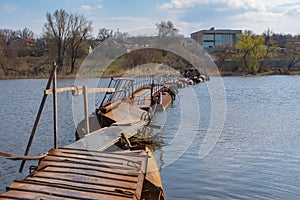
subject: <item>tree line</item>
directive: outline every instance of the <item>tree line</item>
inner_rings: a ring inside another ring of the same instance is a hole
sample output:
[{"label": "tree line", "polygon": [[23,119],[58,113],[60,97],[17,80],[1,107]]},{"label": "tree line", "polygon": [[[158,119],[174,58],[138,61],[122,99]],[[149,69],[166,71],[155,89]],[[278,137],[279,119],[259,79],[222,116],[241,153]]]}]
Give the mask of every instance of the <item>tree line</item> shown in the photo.
[{"label": "tree line", "polygon": [[[37,38],[34,33],[34,32],[25,27],[23,30],[18,30],[0,29],[0,74],[2,77],[11,76],[35,76],[43,74],[47,75],[51,69],[51,62],[56,61],[58,68],[58,73],[67,75],[76,73],[77,68],[83,60],[88,54],[90,49],[109,38],[119,38],[123,39],[130,36],[128,33],[117,30],[116,31],[105,28],[99,28],[96,39],[92,35],[92,22],[87,19],[82,15],[70,13],[62,9],[60,9],[51,14],[52,13],[46,13],[46,22],[43,28],[43,34]],[[157,24],[160,36],[177,35],[178,31],[170,21],[162,22]]]},{"label": "tree line", "polygon": [[[12,77],[23,76],[27,77],[44,75],[47,76],[51,69],[52,62],[56,61],[58,68],[58,73],[65,75],[75,74],[80,64],[89,53],[89,50],[109,38],[119,38],[124,39],[130,36],[128,33],[117,30],[116,31],[102,27],[98,29],[98,33],[95,39],[92,35],[92,23],[83,15],[73,14],[61,9],[51,13],[47,13],[42,35],[37,38],[33,31],[26,28],[19,30],[0,29],[0,77]],[[291,70],[298,62],[300,58],[300,35],[295,36],[273,33],[269,30],[261,35],[254,34],[250,31],[245,31],[240,37],[240,39],[236,46],[232,47],[226,46],[218,46],[216,51],[211,54],[222,63],[230,62],[229,71],[244,71],[253,74],[263,71],[267,60],[274,59],[284,59],[290,61],[287,65],[287,71]],[[178,65],[179,68],[189,64],[186,60],[181,59],[170,53],[162,51],[149,50],[144,52],[133,52],[123,58],[122,62],[116,64],[125,66],[143,64],[144,61],[160,62],[167,64]],[[179,31],[171,21],[162,21],[156,24],[159,37],[173,37],[177,36]]]},{"label": "tree line", "polygon": [[[223,64],[230,63],[226,70],[233,72],[237,72],[239,71],[248,74],[255,74],[270,70],[271,69],[270,62],[271,61],[277,62],[278,70],[283,69],[282,73],[289,73],[292,69],[296,69],[299,64],[300,58],[300,36],[298,35],[293,36],[289,34],[277,34],[268,29],[261,35],[255,34],[250,31],[244,31],[240,36],[239,42],[233,47],[227,46],[225,45],[217,48],[219,49],[213,53],[213,54],[220,63],[220,68],[225,67],[221,65]],[[281,61],[283,64],[279,65]],[[276,66],[276,62],[274,65]]]}]

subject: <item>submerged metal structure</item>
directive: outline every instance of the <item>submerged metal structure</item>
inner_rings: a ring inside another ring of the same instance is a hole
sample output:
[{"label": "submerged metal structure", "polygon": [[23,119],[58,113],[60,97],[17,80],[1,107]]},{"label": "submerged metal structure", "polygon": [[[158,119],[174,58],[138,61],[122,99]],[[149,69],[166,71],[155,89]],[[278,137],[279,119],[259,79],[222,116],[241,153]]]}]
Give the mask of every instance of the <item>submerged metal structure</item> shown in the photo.
[{"label": "submerged metal structure", "polygon": [[[39,160],[38,166],[31,168],[31,173],[23,179],[14,181],[11,185],[7,187],[7,192],[0,194],[0,199],[110,199],[123,200],[127,199],[164,200],[165,198],[158,168],[150,149],[144,144],[135,145],[131,143],[131,138],[138,135],[150,122],[155,112],[164,109],[172,103],[177,93],[177,86],[181,86],[188,82],[179,77],[169,76],[142,76],[130,78],[111,79],[108,88],[89,88],[85,86],[72,86],[64,88],[56,88],[56,64],[48,81],[37,117],[24,156],[0,153],[0,155],[17,160],[22,160],[21,171],[26,160],[30,159]],[[84,119],[77,127],[76,135],[77,141],[62,148],[58,148],[57,119],[57,96],[59,92],[72,91],[73,95],[83,95]],[[54,142],[54,147],[44,154],[37,156],[28,156],[29,150],[46,98],[48,94],[53,94]],[[88,112],[88,93],[105,92],[103,100],[99,106],[91,116]],[[54,88],[49,88],[52,80]]]}]

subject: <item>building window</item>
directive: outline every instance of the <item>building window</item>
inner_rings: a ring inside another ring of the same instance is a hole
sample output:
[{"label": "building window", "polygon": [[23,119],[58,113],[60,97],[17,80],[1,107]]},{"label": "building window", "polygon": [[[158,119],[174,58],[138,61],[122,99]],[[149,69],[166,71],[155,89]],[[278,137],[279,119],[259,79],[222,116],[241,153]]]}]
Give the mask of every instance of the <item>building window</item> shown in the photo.
[{"label": "building window", "polygon": [[214,39],[214,34],[205,34],[204,36],[204,40],[209,41],[207,40],[213,41]]},{"label": "building window", "polygon": [[233,40],[233,35],[231,34],[216,34],[216,36],[215,45],[218,46],[229,45],[227,46],[233,47],[234,43],[233,45],[234,41]]},{"label": "building window", "polygon": [[221,46],[225,43],[223,43],[224,37],[223,39],[223,34],[216,34],[215,41],[216,46]]},{"label": "building window", "polygon": [[233,47],[234,43],[233,45],[233,35],[231,34],[225,34],[223,40],[224,40],[224,44],[226,45],[230,45],[228,46]]},{"label": "building window", "polygon": [[214,42],[204,42],[204,48],[213,47],[214,46]]}]

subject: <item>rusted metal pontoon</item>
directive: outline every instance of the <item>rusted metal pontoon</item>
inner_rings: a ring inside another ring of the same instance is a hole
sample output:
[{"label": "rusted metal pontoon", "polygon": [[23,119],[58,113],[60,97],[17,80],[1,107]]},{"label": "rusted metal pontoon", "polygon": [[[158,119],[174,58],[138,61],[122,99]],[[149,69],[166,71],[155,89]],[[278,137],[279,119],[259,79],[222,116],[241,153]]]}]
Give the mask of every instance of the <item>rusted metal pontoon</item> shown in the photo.
[{"label": "rusted metal pontoon", "polygon": [[[96,109],[95,113],[89,116],[89,132],[93,132],[105,127],[108,127],[118,125],[131,125],[140,123],[142,121],[150,122],[152,116],[156,110],[163,110],[171,104],[175,98],[177,91],[175,88],[163,86],[164,80],[156,80],[152,77],[137,77],[139,78],[132,79],[126,78],[112,79],[108,86],[112,88],[105,88],[115,91],[113,92],[107,92],[103,99],[101,104],[98,109]],[[84,119],[79,124],[76,131],[76,139],[79,140],[89,134],[86,131],[86,123]],[[141,127],[147,125],[143,123]]]},{"label": "rusted metal pontoon", "polygon": [[[7,187],[7,192],[0,194],[0,199],[86,199],[119,200],[147,198],[151,194],[149,190],[145,189],[144,183],[151,184],[152,170],[156,170],[151,160],[151,154],[148,154],[147,151],[127,151],[107,153],[96,151],[89,151],[80,149],[62,148],[57,149],[51,149],[43,159],[39,163],[37,170],[24,179],[16,181]],[[163,196],[159,197],[159,195],[163,195],[161,191],[156,191],[157,199],[163,199]],[[146,176],[151,177],[147,180]],[[160,180],[155,179],[161,184]]]},{"label": "rusted metal pontoon", "polygon": [[210,79],[209,76],[202,74],[197,70],[199,69],[193,68],[186,68],[183,72],[183,74],[182,72],[183,77],[187,78],[188,83],[192,85],[200,83],[207,81],[211,80]]}]

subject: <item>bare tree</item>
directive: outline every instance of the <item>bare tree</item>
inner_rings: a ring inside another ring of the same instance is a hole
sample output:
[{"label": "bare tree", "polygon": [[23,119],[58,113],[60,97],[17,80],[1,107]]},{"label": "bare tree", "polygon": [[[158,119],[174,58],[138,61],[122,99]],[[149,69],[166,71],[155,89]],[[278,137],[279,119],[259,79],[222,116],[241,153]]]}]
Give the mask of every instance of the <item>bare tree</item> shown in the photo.
[{"label": "bare tree", "polygon": [[287,47],[286,52],[286,56],[289,60],[289,63],[287,67],[287,71],[290,71],[292,67],[294,67],[300,60],[300,35],[289,38],[286,47]]},{"label": "bare tree", "polygon": [[178,35],[178,30],[171,21],[161,21],[161,22],[156,24],[158,31],[158,36],[161,37],[176,37],[174,36]]},{"label": "bare tree", "polygon": [[14,40],[18,39],[18,32],[20,31],[9,30],[11,29],[0,30],[1,39],[0,60],[0,66],[5,76],[12,75],[16,75],[18,72],[17,68],[19,64],[19,59],[17,59],[18,51],[20,50],[20,46],[21,45],[17,44],[12,45]]},{"label": "bare tree", "polygon": [[30,39],[34,39],[34,32],[27,28],[23,28],[25,29],[19,31],[19,34],[17,31],[17,34],[21,37]]},{"label": "bare tree", "polygon": [[129,33],[120,31],[118,28],[117,31],[113,34],[113,38],[122,40],[122,41],[126,40],[129,36]]},{"label": "bare tree", "polygon": [[8,29],[4,29],[3,31],[2,29],[5,39],[5,45],[8,45],[6,46],[10,45],[10,43],[18,37],[18,35],[17,31],[12,30]]},{"label": "bare tree", "polygon": [[269,29],[265,31],[262,36],[265,38],[265,42],[266,50],[262,52],[262,56],[260,62],[258,70],[258,72],[262,72],[262,70],[267,60],[268,59],[272,58],[272,54],[271,53],[272,47],[276,46],[275,45],[275,41],[272,39],[271,35],[273,34],[272,30]]},{"label": "bare tree", "polygon": [[70,29],[71,23],[70,16],[65,10],[59,9],[61,10],[56,10],[52,15],[49,13],[46,14],[47,21],[48,22],[44,25],[46,38],[53,44],[53,47],[56,47],[57,53],[57,58],[58,72],[62,71],[63,67],[64,54],[67,46],[67,39],[70,34]]},{"label": "bare tree", "polygon": [[71,14],[70,17],[70,34],[68,39],[69,49],[71,60],[71,73],[75,73],[75,68],[76,60],[79,56],[80,48],[85,40],[90,36],[90,32],[92,31],[91,23],[92,22],[87,20],[84,16],[75,14]]},{"label": "bare tree", "polygon": [[113,37],[113,30],[111,30],[104,28],[100,28],[98,33],[97,38],[98,39],[102,42],[109,38]]},{"label": "bare tree", "polygon": [[0,48],[1,46],[0,51],[0,66],[5,76],[9,75],[8,74],[8,71],[5,65],[6,61],[5,51],[6,41],[5,32],[2,30],[0,30]]}]

